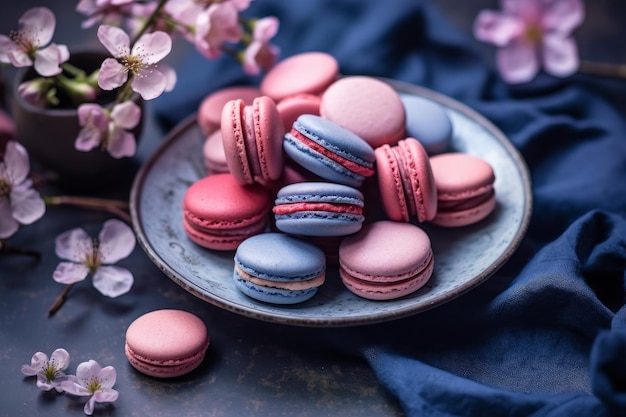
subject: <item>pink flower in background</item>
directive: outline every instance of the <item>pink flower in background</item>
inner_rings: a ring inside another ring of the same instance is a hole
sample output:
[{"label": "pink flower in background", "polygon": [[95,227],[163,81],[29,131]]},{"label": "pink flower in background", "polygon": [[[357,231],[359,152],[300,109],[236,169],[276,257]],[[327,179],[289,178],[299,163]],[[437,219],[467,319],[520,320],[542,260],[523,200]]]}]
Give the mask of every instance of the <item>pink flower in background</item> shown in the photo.
[{"label": "pink flower in background", "polygon": [[55,16],[50,10],[44,7],[37,7],[29,10],[23,14],[19,21],[20,29],[9,36],[0,35],[0,62],[9,63],[16,67],[26,67],[33,66],[38,73],[43,76],[52,76],[61,73],[60,64],[69,59],[69,49],[64,45],[59,45],[51,43],[56,24]]},{"label": "pink flower in background", "polygon": [[510,83],[528,82],[535,77],[541,66],[549,74],[560,77],[568,76],[577,71],[579,63],[577,47],[572,35],[573,30],[584,21],[584,7],[581,0],[501,0],[502,8],[501,12],[486,10],[480,12],[474,23],[474,34],[479,40],[493,44],[499,48],[496,57],[497,67],[504,80]]},{"label": "pink flower in background", "polygon": [[94,360],[80,363],[77,368],[76,376],[70,376],[69,380],[62,384],[63,391],[73,395],[90,397],[84,407],[84,413],[88,415],[92,415],[95,407],[95,403],[106,403],[116,401],[119,395],[118,391],[112,389],[116,381],[116,371],[114,367],[110,366],[102,367]]},{"label": "pink flower in background", "polygon": [[171,75],[164,74],[164,69],[155,65],[170,53],[172,46],[172,40],[167,33],[160,31],[145,34],[141,36],[131,49],[129,36],[121,29],[113,26],[103,25],[98,28],[98,38],[108,51],[112,54],[114,58],[107,58],[102,64],[98,78],[98,85],[105,90],[112,90],[121,86],[128,80],[129,73],[132,77],[131,84],[132,89],[139,94],[146,100],[150,100],[173,88]]},{"label": "pink flower in background", "polygon": [[243,35],[243,31],[240,25],[238,5],[232,1],[225,1],[218,3],[214,3],[210,6],[197,17],[195,37],[194,43],[197,49],[201,54],[210,59],[214,59],[221,56],[223,44],[230,42],[239,42]]},{"label": "pink flower in background", "polygon": [[136,240],[132,229],[122,221],[113,219],[105,222],[98,238],[93,239],[81,228],[72,229],[58,236],[55,241],[56,255],[71,262],[62,262],[58,265],[53,274],[53,279],[57,282],[65,284],[72,284],[84,280],[89,273],[93,274],[93,286],[105,296],[115,297],[125,294],[130,290],[134,280],[131,272],[124,268],[110,265],[129,256],[135,247]]},{"label": "pink flower in background", "polygon": [[133,129],[138,125],[141,118],[141,109],[133,101],[128,101],[115,105],[111,111],[107,110],[96,104],[83,104],[78,109],[79,124],[82,128],[75,143],[76,150],[87,152],[98,147],[105,149],[115,158],[120,158],[134,155],[136,151],[136,140],[134,134],[129,131]]},{"label": "pink flower in background", "polygon": [[23,365],[21,371],[24,375],[37,377],[37,387],[44,391],[48,391],[55,389],[58,393],[63,391],[61,384],[69,378],[63,371],[67,369],[70,359],[69,353],[65,349],[59,348],[54,351],[49,358],[44,352],[37,352],[32,356],[30,365]]},{"label": "pink flower in background", "polygon": [[45,212],[45,203],[38,192],[32,188],[32,180],[27,178],[30,171],[30,166],[28,153],[22,145],[15,141],[7,141],[3,162],[0,160],[0,239],[4,239],[13,235],[18,229],[20,224],[30,224],[41,218]]},{"label": "pink flower in background", "polygon": [[251,75],[255,75],[259,74],[261,70],[270,68],[275,62],[280,52],[278,47],[270,43],[271,39],[277,34],[279,27],[279,20],[275,17],[266,17],[256,21],[253,31],[252,37],[252,41],[244,51],[243,60],[243,68],[246,73]]},{"label": "pink flower in background", "polygon": [[129,6],[135,1],[133,0],[80,0],[76,7],[76,11],[85,15],[89,18],[81,23],[81,28],[88,28],[99,22],[112,25],[118,25],[122,22],[125,15],[128,15]]}]

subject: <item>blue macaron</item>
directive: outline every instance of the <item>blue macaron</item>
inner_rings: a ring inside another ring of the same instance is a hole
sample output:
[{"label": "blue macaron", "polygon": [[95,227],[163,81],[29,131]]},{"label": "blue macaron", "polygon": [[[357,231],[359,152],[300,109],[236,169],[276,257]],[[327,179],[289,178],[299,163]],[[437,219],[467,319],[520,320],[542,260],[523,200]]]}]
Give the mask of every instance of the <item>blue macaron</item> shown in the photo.
[{"label": "blue macaron", "polygon": [[423,146],[429,155],[441,153],[449,149],[452,137],[453,127],[450,119],[447,114],[445,109],[439,104],[431,100],[419,96],[407,94],[401,94],[400,97],[405,109],[406,117],[406,132],[407,136],[417,139]]},{"label": "blue macaron", "polygon": [[303,182],[286,185],[278,191],[273,210],[276,228],[283,232],[306,236],[343,236],[357,232],[361,229],[363,221],[364,196],[359,190],[346,185],[324,182]]},{"label": "blue macaron", "polygon": [[326,273],[326,259],[323,251],[315,245],[301,238],[282,233],[263,233],[246,239],[238,246],[234,258],[235,265],[233,277],[237,288],[246,295],[256,300],[268,303],[285,305],[303,302],[313,297],[324,282]]},{"label": "blue macaron", "polygon": [[283,147],[288,156],[299,165],[319,176],[330,181],[355,187],[359,187],[366,178],[374,174],[374,150],[366,141],[351,131],[329,120],[315,115],[305,114],[298,117],[292,126],[291,130],[284,135]]}]

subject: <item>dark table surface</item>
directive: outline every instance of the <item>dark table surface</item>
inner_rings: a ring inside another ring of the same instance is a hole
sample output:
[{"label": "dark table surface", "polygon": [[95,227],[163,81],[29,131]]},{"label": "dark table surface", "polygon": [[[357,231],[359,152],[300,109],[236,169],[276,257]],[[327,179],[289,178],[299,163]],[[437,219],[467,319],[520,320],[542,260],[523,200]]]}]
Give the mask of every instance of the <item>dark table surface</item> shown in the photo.
[{"label": "dark table surface", "polygon": [[[165,276],[149,259],[138,244],[131,256],[118,264],[133,271],[135,283],[129,294],[110,300],[98,293],[88,280],[75,286],[63,308],[53,317],[47,318],[48,308],[63,287],[51,279],[59,259],[54,252],[54,237],[72,228],[82,227],[94,235],[111,214],[64,206],[48,208],[44,218],[18,232],[11,240],[11,245],[31,248],[42,253],[39,261],[23,256],[0,256],[0,416],[53,416],[82,415],[83,401],[37,390],[34,379],[22,376],[20,366],[29,363],[32,354],[38,350],[49,354],[58,347],[67,348],[72,358],[69,371],[73,373],[77,364],[91,358],[117,369],[116,389],[120,391],[120,398],[112,405],[97,408],[96,415],[103,416],[202,416],[258,415],[289,416],[398,416],[403,414],[397,402],[378,383],[368,364],[358,352],[359,345],[384,328],[385,323],[348,329],[293,327],[258,321],[219,309],[191,295]],[[160,308],[184,309],[198,315],[206,324],[212,341],[206,359],[199,368],[188,375],[171,380],[161,380],[140,374],[129,365],[124,355],[124,334],[129,324],[143,313]],[[626,63],[626,49],[609,47],[618,32],[622,34],[623,6],[615,6],[621,2],[596,1],[587,3],[588,20],[578,37],[581,50],[590,59]],[[24,10],[33,5],[46,5],[56,11],[59,20],[58,43],[74,43],[80,17],[74,11],[74,2],[50,1],[23,1],[1,6],[0,33],[8,33]],[[112,188],[91,193],[100,197],[128,200],[133,177],[141,162],[155,150],[163,136],[154,123],[150,123],[143,137],[135,163],[122,181]],[[443,9],[462,30],[469,32],[474,15],[483,7],[496,7],[496,1],[457,2],[453,0],[438,0]],[[344,349],[346,337],[355,337],[354,349]],[[49,196],[65,191],[48,186],[45,191]]]}]

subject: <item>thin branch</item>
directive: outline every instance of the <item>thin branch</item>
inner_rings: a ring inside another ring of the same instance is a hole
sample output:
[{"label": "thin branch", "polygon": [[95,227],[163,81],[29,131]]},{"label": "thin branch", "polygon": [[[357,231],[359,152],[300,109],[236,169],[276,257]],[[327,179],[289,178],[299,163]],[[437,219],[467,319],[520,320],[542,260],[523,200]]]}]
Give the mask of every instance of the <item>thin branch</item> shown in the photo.
[{"label": "thin branch", "polygon": [[70,290],[71,290],[74,285],[75,284],[67,284],[63,289],[60,294],[56,297],[52,305],[48,311],[48,317],[52,316],[59,310],[66,300]]}]

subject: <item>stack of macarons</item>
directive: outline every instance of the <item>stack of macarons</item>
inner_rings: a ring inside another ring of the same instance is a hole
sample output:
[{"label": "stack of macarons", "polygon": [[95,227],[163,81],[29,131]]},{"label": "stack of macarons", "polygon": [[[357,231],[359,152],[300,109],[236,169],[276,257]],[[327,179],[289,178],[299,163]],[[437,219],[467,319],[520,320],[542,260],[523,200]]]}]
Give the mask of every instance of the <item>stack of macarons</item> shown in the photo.
[{"label": "stack of macarons", "polygon": [[[235,285],[247,296],[263,302],[289,304],[309,300],[322,284],[321,271],[328,265],[337,263],[344,285],[356,295],[373,300],[391,299],[408,295],[422,287],[433,273],[435,263],[429,239],[421,225],[427,223],[440,227],[463,227],[486,219],[496,206],[494,171],[487,162],[475,156],[454,151],[453,123],[445,108],[429,99],[399,92],[382,79],[366,76],[340,76],[338,62],[329,53],[307,52],[289,57],[279,62],[265,74],[258,87],[230,87],[214,92],[203,101],[199,109],[198,122],[205,137],[204,154],[208,175],[189,187],[183,204],[185,230],[192,241],[211,250],[235,250]],[[276,254],[289,258],[305,251],[316,255],[297,255],[316,264],[295,272],[284,270]],[[318,256],[326,255],[323,263]]]}]

